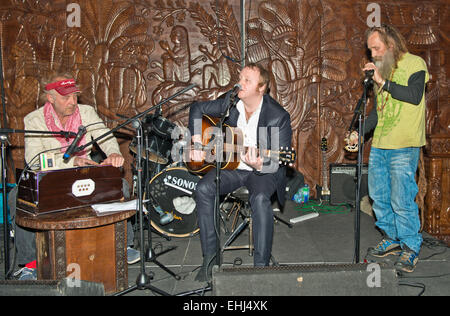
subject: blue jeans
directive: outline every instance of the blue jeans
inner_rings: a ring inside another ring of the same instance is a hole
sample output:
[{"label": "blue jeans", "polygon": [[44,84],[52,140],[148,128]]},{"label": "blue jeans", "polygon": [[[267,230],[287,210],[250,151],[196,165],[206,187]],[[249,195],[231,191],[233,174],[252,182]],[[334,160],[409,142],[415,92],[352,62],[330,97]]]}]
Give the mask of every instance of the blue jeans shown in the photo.
[{"label": "blue jeans", "polygon": [[369,195],[374,202],[373,209],[377,220],[376,225],[379,228],[391,239],[399,241],[403,247],[405,245],[418,254],[420,250],[422,242],[422,236],[419,232],[420,228],[419,210],[415,200],[418,191],[418,187],[415,180],[415,176],[418,165],[420,151],[420,147],[412,147],[397,149],[381,149],[372,147],[370,152],[368,178]]}]

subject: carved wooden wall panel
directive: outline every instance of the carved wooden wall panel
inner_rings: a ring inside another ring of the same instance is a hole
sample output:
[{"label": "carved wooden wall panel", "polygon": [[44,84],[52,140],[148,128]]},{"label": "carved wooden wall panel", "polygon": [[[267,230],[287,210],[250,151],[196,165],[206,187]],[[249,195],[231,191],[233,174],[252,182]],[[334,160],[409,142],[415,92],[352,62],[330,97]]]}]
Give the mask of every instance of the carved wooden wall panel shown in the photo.
[{"label": "carved wooden wall panel", "polygon": [[[116,125],[117,113],[129,116],[145,110],[193,83],[196,87],[162,106],[163,114],[171,120],[186,125],[188,112],[187,105],[195,100],[210,99],[234,87],[241,66],[240,1],[234,0],[189,1],[185,0],[132,0],[124,1],[102,0],[51,0],[3,0],[0,5],[2,56],[8,125],[12,128],[22,128],[25,115],[43,104],[39,102],[40,78],[52,69],[67,69],[73,71],[84,89],[80,102],[93,105],[111,127]],[[411,52],[421,55],[427,62],[431,76],[427,89],[427,134],[450,134],[449,83],[449,0],[364,1],[360,0],[287,0],[267,1],[246,1],[245,15],[246,37],[245,61],[262,63],[272,72],[271,93],[291,114],[294,131],[293,145],[299,154],[296,165],[311,186],[321,182],[320,139],[327,136],[329,148],[326,156],[329,163],[350,162],[343,149],[343,137],[353,116],[353,111],[362,92],[361,66],[366,55],[364,32],[375,13],[379,13],[381,22],[396,25],[407,39]],[[23,135],[17,134],[10,137],[15,166],[23,165]],[[124,129],[120,143],[128,163],[133,163],[128,146],[133,134],[133,130]],[[366,146],[365,157],[367,162],[370,146]]]}]

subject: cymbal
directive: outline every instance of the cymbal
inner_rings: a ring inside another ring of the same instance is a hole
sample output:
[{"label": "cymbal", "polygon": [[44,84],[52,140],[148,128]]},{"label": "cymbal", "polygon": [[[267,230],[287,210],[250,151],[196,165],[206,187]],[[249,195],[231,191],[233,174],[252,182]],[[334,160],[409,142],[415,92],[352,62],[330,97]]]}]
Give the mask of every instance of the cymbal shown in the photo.
[{"label": "cymbal", "polygon": [[[143,159],[147,159],[150,161],[160,164],[168,164],[168,159],[160,156],[155,153],[143,149],[142,147],[141,154],[142,152],[142,157]],[[137,154],[137,146],[133,145],[130,144],[129,148],[131,149],[129,150],[135,154]]]}]

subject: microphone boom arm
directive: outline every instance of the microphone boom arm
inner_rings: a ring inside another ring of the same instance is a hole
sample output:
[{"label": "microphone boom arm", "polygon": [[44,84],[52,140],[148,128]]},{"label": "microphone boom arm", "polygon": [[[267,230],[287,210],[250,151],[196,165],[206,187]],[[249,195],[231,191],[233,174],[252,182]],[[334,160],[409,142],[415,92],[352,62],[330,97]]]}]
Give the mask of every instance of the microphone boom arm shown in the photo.
[{"label": "microphone boom arm", "polygon": [[177,92],[171,96],[165,99],[156,105],[151,107],[143,112],[138,114],[133,117],[129,118],[123,123],[110,130],[102,135],[101,135],[89,142],[77,148],[77,151],[80,151],[91,145],[101,139],[125,126],[129,124],[133,121],[145,115],[154,109],[158,108],[159,107],[163,104],[188,91],[192,89],[198,85],[195,84],[191,84],[191,85]]},{"label": "microphone boom arm", "polygon": [[62,130],[58,132],[56,131],[50,131],[30,130],[15,129],[5,128],[0,128],[0,135],[4,134],[15,133],[30,133],[43,134],[47,134],[60,135],[66,137],[64,138],[75,137],[76,133],[68,131],[62,131]]}]

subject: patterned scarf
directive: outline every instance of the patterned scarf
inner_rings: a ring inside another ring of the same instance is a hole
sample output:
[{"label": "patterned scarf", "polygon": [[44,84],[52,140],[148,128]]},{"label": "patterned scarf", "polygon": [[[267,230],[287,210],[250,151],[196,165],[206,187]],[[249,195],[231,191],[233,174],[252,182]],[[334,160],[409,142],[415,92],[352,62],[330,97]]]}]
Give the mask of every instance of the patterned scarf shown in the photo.
[{"label": "patterned scarf", "polygon": [[[78,131],[78,127],[82,124],[80,112],[78,106],[75,111],[68,119],[65,126],[63,127],[51,103],[47,101],[44,106],[44,117],[46,125],[49,131],[54,131],[58,132],[62,130],[77,133]],[[66,140],[64,136],[58,135],[53,136],[60,142],[62,147],[60,152],[65,152],[73,140],[73,137]],[[85,134],[79,142],[77,146],[81,146],[86,143],[86,139]],[[74,154],[80,156],[86,158],[86,150],[84,150]]]}]

